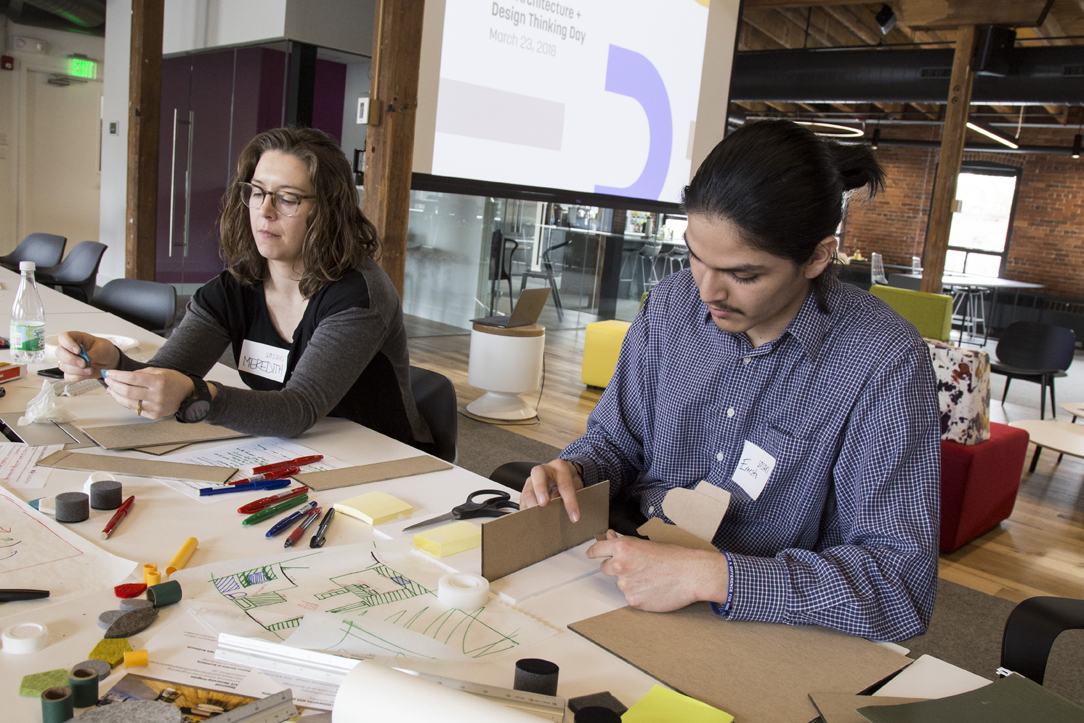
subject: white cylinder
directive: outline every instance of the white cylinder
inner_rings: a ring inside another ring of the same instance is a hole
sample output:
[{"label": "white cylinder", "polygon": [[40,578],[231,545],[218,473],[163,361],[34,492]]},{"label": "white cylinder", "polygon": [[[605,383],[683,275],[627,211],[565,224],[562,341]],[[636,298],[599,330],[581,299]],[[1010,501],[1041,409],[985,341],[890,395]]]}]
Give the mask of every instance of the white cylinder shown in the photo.
[{"label": "white cylinder", "polygon": [[5,629],[0,637],[2,641],[2,648],[4,652],[14,654],[26,654],[36,652],[46,647],[49,641],[49,632],[47,626],[37,623],[24,623],[11,626]]},{"label": "white cylinder", "polygon": [[470,385],[487,391],[516,394],[536,391],[540,388],[545,340],[544,333],[537,336],[509,336],[484,332],[474,329],[471,334],[468,380]]},{"label": "white cylinder", "polygon": [[438,600],[445,606],[469,612],[484,606],[488,602],[489,582],[482,576],[469,573],[450,573],[442,576],[438,582]]}]

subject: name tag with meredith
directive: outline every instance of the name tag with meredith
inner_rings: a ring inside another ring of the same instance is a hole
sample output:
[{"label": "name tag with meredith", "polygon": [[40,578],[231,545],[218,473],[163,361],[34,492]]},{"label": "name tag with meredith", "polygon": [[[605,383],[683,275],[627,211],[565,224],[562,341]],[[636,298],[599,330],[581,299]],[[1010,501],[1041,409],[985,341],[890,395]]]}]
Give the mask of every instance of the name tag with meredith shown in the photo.
[{"label": "name tag with meredith", "polygon": [[238,371],[245,372],[281,383],[284,381],[288,363],[289,350],[245,339],[242,345],[238,365]]}]

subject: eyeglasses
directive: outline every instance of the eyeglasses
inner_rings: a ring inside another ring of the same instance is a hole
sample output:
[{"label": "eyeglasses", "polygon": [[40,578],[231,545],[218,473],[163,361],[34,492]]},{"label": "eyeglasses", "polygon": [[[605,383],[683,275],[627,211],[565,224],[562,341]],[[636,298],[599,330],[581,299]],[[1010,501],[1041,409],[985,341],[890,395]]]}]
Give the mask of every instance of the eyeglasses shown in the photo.
[{"label": "eyeglasses", "polygon": [[289,217],[295,216],[302,200],[315,198],[315,195],[302,195],[287,191],[268,192],[250,183],[244,182],[238,182],[241,192],[241,200],[249,209],[257,210],[261,208],[267,195],[272,196],[272,204],[280,214]]}]

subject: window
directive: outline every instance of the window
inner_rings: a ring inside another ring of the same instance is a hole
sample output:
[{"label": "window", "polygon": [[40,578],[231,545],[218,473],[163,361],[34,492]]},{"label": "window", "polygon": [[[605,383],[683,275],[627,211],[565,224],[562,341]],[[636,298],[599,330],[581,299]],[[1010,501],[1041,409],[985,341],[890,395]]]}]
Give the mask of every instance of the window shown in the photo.
[{"label": "window", "polygon": [[956,195],[957,207],[953,214],[944,271],[984,276],[1000,277],[1008,249],[1020,173],[1020,168],[985,162],[964,162],[959,176]]}]

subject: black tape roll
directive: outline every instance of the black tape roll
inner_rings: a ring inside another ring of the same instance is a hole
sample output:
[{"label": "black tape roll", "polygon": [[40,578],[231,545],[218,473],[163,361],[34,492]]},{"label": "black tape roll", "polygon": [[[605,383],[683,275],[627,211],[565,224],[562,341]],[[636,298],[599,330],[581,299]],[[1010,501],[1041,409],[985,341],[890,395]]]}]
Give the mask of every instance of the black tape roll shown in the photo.
[{"label": "black tape roll", "polygon": [[102,480],[94,482],[90,485],[90,504],[93,509],[100,510],[113,510],[119,508],[122,502],[122,486],[120,482],[113,480]]},{"label": "black tape roll", "polygon": [[87,495],[81,492],[67,492],[56,495],[55,501],[56,513],[55,517],[58,522],[67,523],[74,523],[81,522],[89,518],[89,500]]},{"label": "black tape roll", "polygon": [[579,709],[575,714],[574,719],[575,723],[621,723],[622,717],[611,709],[606,707],[598,706],[589,706]]},{"label": "black tape roll", "polygon": [[516,690],[544,695],[555,696],[557,692],[559,667],[552,662],[540,659],[522,659],[516,662],[514,689]]}]

